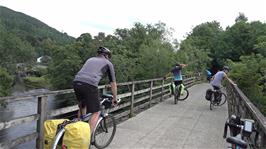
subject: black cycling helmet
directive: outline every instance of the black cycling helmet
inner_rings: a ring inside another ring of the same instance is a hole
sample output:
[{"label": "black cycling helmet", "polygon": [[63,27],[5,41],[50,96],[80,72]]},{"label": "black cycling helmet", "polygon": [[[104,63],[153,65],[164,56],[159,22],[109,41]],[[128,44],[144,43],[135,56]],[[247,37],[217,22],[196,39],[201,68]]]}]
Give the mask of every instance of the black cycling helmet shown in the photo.
[{"label": "black cycling helmet", "polygon": [[109,58],[111,58],[111,52],[108,48],[104,47],[99,47],[97,51],[98,54],[101,54],[108,55]]},{"label": "black cycling helmet", "polygon": [[224,70],[225,70],[229,71],[230,70],[228,66],[224,66],[223,69]]}]

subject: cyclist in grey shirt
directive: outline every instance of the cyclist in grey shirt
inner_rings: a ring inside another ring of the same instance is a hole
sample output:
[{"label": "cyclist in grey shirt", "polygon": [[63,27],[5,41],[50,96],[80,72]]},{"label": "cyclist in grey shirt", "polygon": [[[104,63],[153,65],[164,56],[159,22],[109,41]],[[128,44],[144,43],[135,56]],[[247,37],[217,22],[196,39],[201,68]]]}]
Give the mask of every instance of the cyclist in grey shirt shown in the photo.
[{"label": "cyclist in grey shirt", "polygon": [[76,75],[74,80],[73,81],[73,86],[78,103],[79,107],[78,117],[85,115],[87,113],[92,113],[92,116],[89,122],[90,124],[91,130],[93,130],[96,124],[99,117],[100,112],[100,104],[98,92],[98,85],[105,73],[107,73],[111,85],[111,89],[113,96],[113,104],[117,104],[117,89],[115,73],[113,65],[109,60],[111,56],[111,54],[110,50],[104,47],[99,47],[97,51],[98,55],[94,57],[88,59],[80,70]]},{"label": "cyclist in grey shirt", "polygon": [[[222,83],[223,78],[226,78],[231,84],[236,85],[227,75],[229,71],[229,67],[228,66],[224,66],[223,69],[223,71],[219,71],[213,76],[211,81],[210,83],[213,87],[214,90],[216,90],[220,91],[221,85],[221,81]],[[215,94],[215,100],[216,98],[219,93],[218,92],[216,96]]]}]

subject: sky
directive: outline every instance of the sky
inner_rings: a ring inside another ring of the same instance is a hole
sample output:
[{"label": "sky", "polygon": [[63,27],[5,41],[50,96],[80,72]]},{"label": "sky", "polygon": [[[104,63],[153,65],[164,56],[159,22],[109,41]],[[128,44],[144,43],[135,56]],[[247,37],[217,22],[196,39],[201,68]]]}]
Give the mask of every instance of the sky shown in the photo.
[{"label": "sky", "polygon": [[113,34],[116,28],[132,28],[135,22],[139,22],[144,25],[149,24],[155,24],[159,22],[165,23],[168,28],[174,28],[173,37],[179,40],[183,40],[189,32],[191,32],[194,27],[202,23],[213,21],[218,21],[223,28],[233,25],[237,16],[242,12],[248,19],[248,21],[260,21],[264,23],[266,22],[266,0],[0,0],[0,5],[4,6],[16,11],[24,13],[37,19],[56,29],[61,32],[66,32],[69,36],[78,37],[83,33],[89,33],[96,36],[99,32],[104,32],[107,34]]}]

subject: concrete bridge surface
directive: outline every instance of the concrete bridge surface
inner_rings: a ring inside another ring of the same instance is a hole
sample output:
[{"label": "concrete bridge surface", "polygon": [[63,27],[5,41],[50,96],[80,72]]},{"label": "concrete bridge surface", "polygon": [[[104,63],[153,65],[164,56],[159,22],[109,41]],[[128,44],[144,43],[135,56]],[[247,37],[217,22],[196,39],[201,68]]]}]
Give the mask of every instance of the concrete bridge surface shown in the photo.
[{"label": "concrete bridge surface", "polygon": [[204,98],[206,89],[211,87],[208,83],[202,83],[189,88],[190,93],[189,98],[184,101],[179,102],[175,105],[172,97],[159,104],[158,104],[151,108],[122,123],[117,126],[117,130],[113,142],[106,148],[111,149],[152,149],[156,148],[161,149],[226,149],[227,145],[224,139],[222,138],[224,126],[227,116],[227,103],[220,107],[215,107],[211,112],[209,109],[209,103]]}]

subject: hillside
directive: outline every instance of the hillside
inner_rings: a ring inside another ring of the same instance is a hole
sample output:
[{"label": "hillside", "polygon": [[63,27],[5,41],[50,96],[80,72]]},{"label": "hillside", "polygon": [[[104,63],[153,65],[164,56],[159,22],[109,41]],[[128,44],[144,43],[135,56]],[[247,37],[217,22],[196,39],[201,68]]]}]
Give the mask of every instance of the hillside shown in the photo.
[{"label": "hillside", "polygon": [[74,38],[69,36],[65,33],[62,33],[40,21],[39,20],[25,14],[11,10],[11,9],[1,6],[0,7],[0,25],[3,30],[4,31],[18,35],[21,39],[24,39],[29,42],[34,46],[35,45],[34,40],[38,40],[40,41],[44,39],[49,38],[56,41],[56,42],[61,44],[66,43],[68,43],[74,41]]},{"label": "hillside", "polygon": [[0,6],[0,63],[0,67],[7,69],[10,74],[14,74],[17,68],[16,68],[18,64],[21,64],[29,66],[34,65],[38,57],[46,55],[47,56],[51,56],[51,51],[61,46],[67,45],[74,42],[76,38],[69,36],[65,33],[62,33],[40,21],[32,17],[22,13],[14,11],[6,7]]},{"label": "hillside", "polygon": [[[35,72],[36,63],[36,59],[41,56],[52,57],[52,51],[57,49],[62,46],[68,45],[74,42],[76,38],[69,36],[65,33],[62,33],[51,27],[47,25],[39,20],[25,14],[11,10],[11,9],[1,6],[0,7],[0,83],[0,96],[4,96],[9,94],[12,85],[16,84],[18,77],[25,77],[26,74]],[[40,82],[36,83],[40,85]],[[42,82],[47,82],[46,80]]]}]

